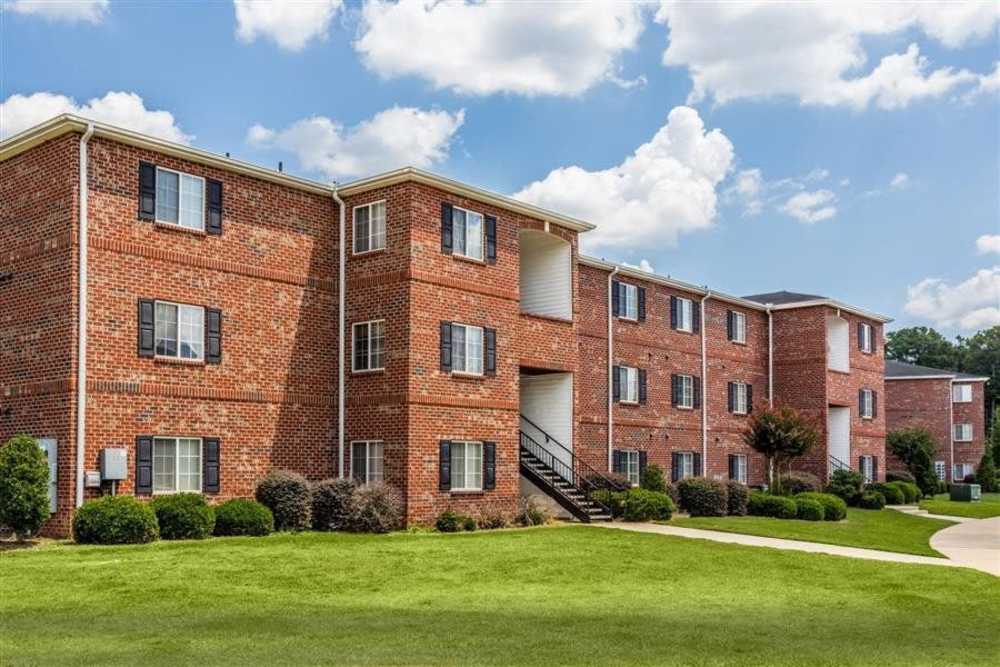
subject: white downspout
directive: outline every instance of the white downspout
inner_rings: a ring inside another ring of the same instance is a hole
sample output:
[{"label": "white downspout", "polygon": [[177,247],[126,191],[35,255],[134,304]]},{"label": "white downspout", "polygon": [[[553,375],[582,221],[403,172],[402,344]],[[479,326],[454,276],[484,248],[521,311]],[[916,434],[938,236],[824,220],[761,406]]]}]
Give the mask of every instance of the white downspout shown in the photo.
[{"label": "white downspout", "polygon": [[701,413],[702,463],[701,476],[707,477],[708,461],[707,386],[708,386],[706,345],[707,341],[705,311],[705,303],[713,293],[708,289],[700,301],[701,355]]},{"label": "white downspout", "polygon": [[957,482],[954,478],[954,388],[954,379],[949,381],[949,394],[948,398],[949,404],[949,441],[950,445],[949,454],[949,468],[946,472],[946,479],[951,479],[952,483]]},{"label": "white downspout", "polygon": [[84,469],[87,399],[86,382],[88,295],[88,142],[94,131],[94,125],[89,123],[80,141],[79,150],[79,198],[78,303],[78,333],[76,438],[76,492],[75,504],[78,508],[83,504],[84,492]]},{"label": "white downspout", "polygon": [[609,473],[613,471],[613,363],[614,348],[613,339],[612,289],[614,276],[619,272],[619,268],[615,266],[610,273],[608,279],[607,302],[607,325],[608,347],[607,372],[608,381],[607,390],[607,465]]},{"label": "white downspout", "polygon": [[773,321],[772,304],[766,304],[766,311],[768,319],[768,402],[769,408],[773,409],[773,355]]},{"label": "white downspout", "polygon": [[345,360],[344,347],[346,343],[345,305],[346,299],[346,255],[345,204],[338,194],[337,183],[333,183],[332,197],[339,207],[338,284],[338,352],[337,356],[338,376],[338,477],[344,479],[345,449]]}]

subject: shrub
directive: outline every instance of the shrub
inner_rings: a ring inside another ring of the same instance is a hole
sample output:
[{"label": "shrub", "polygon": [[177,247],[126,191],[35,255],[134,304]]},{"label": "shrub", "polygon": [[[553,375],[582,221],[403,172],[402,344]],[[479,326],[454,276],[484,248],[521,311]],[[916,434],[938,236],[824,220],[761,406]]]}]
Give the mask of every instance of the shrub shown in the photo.
[{"label": "shrub", "polygon": [[615,473],[604,473],[585,476],[581,488],[588,489],[590,493],[600,490],[621,491],[631,488],[631,484],[625,476]]},{"label": "shrub", "polygon": [[873,483],[866,486],[866,491],[874,491],[879,493],[884,497],[886,504],[893,505],[902,505],[905,501],[905,497],[900,489],[893,484],[877,483]]},{"label": "shrub", "polygon": [[911,504],[917,502],[921,497],[921,493],[919,487],[915,484],[902,481],[893,481],[886,484],[897,489],[902,493],[905,504]]},{"label": "shrub", "polygon": [[641,475],[640,480],[640,487],[646,490],[661,493],[667,493],[667,485],[663,470],[659,465],[651,464],[646,466]]},{"label": "shrub", "polygon": [[905,465],[924,494],[930,495],[935,491],[937,480],[932,457],[936,449],[936,444],[934,438],[927,430],[920,428],[908,428],[890,432],[887,437],[887,452],[891,452]]},{"label": "shrub", "polygon": [[795,500],[797,511],[796,517],[801,520],[812,521],[821,521],[825,518],[824,506],[817,501],[807,498],[800,498]]},{"label": "shrub", "polygon": [[874,491],[865,491],[861,496],[859,502],[859,507],[863,509],[876,510],[881,510],[885,507],[886,501],[885,497],[880,492]]},{"label": "shrub", "polygon": [[267,536],[274,530],[274,520],[271,511],[264,505],[250,499],[233,499],[222,503],[215,508],[215,536]]},{"label": "shrub", "polygon": [[87,502],[75,512],[73,520],[73,534],[76,542],[90,544],[133,544],[146,543],[156,540],[159,536],[159,530],[155,513],[149,505],[139,501],[132,496],[107,496]]},{"label": "shrub", "polygon": [[501,529],[507,527],[508,523],[506,517],[502,514],[497,512],[495,513],[488,513],[483,515],[478,521],[479,528],[486,530]]},{"label": "shrub", "polygon": [[912,473],[904,470],[891,470],[886,472],[886,481],[889,482],[898,481],[910,483],[915,483],[916,481]]},{"label": "shrub", "polygon": [[602,489],[592,493],[591,498],[595,501],[609,508],[612,518],[620,518],[624,514],[625,504],[625,498],[628,492],[618,492]]},{"label": "shrub", "polygon": [[839,469],[834,472],[826,489],[826,492],[837,496],[844,500],[848,506],[856,506],[860,500],[862,492],[863,479],[860,474],[851,470]]},{"label": "shrub", "polygon": [[673,502],[667,494],[647,490],[640,488],[635,488],[625,494],[623,517],[625,521],[636,522],[634,521],[669,520],[675,510]]},{"label": "shrub", "polygon": [[256,492],[256,500],[269,508],[273,514],[276,531],[294,531],[305,530],[310,526],[311,504],[311,492],[309,484],[303,476],[297,473],[279,470],[271,472],[257,483]]},{"label": "shrub", "polygon": [[401,497],[396,490],[384,483],[370,483],[364,486],[358,487],[354,494],[354,500],[351,514],[348,523],[348,529],[355,532],[378,533],[386,533],[400,528],[403,523],[403,505]]},{"label": "shrub", "polygon": [[845,518],[847,513],[847,505],[842,498],[832,494],[824,493],[812,493],[808,492],[794,496],[797,502],[801,499],[810,499],[818,502],[823,506],[824,514],[824,520],[829,521],[839,521]]},{"label": "shrub", "polygon": [[681,480],[678,484],[678,489],[681,500],[681,505],[692,517],[703,516],[725,516],[728,509],[727,488],[725,484],[721,482],[702,477],[691,477]]},{"label": "shrub", "polygon": [[736,516],[744,516],[748,513],[749,489],[746,485],[734,480],[727,481],[727,511],[729,515]]},{"label": "shrub", "polygon": [[787,519],[794,519],[797,515],[797,507],[796,503],[793,499],[783,496],[777,496],[760,492],[751,492],[748,504],[748,514],[755,516],[760,516]]},{"label": "shrub", "polygon": [[521,501],[521,509],[516,519],[519,524],[523,526],[533,526],[542,525],[548,522],[550,518],[549,513],[545,508],[529,497]]},{"label": "shrub", "polygon": [[214,510],[205,501],[204,497],[198,493],[179,493],[155,497],[150,504],[156,516],[161,538],[166,540],[187,539],[204,539],[212,535],[216,520]]},{"label": "shrub", "polygon": [[460,515],[450,510],[445,510],[436,518],[435,527],[439,532],[448,533],[458,532],[461,527]]},{"label": "shrub", "polygon": [[313,529],[320,531],[343,530],[347,529],[354,510],[356,487],[355,481],[348,479],[328,479],[315,484],[312,489],[312,504],[311,519]]},{"label": "shrub", "polygon": [[666,487],[664,492],[669,496],[670,496],[676,507],[680,507],[680,495],[678,490],[676,486],[670,483],[666,483],[665,486]]},{"label": "shrub", "polygon": [[[984,452],[977,468],[976,477],[977,483],[979,483],[983,492],[992,492],[997,490],[996,484],[997,472],[991,449],[987,447]],[[999,424],[993,428],[1000,427]]]},{"label": "shrub", "polygon": [[24,539],[36,533],[49,517],[49,503],[48,492],[49,468],[44,454],[35,439],[25,435],[17,435],[10,439],[0,450],[0,526],[5,526],[12,530],[19,539]]},{"label": "shrub", "polygon": [[784,475],[779,478],[779,487],[781,495],[794,496],[801,493],[814,492],[818,492],[822,489],[820,481],[815,475],[805,472],[793,471]]}]

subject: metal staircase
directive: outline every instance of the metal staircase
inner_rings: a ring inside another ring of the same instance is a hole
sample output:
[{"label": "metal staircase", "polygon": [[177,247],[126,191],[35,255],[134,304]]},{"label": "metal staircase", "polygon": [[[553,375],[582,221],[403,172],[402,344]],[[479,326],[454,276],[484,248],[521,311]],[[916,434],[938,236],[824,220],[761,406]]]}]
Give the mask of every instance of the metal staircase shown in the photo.
[{"label": "metal staircase", "polygon": [[831,455],[828,455],[828,467],[829,475],[833,476],[832,475],[835,471],[840,470],[851,470],[850,465]]},{"label": "metal staircase", "polygon": [[[588,497],[591,491],[604,488],[623,490],[621,485],[579,459],[575,454],[522,415],[522,428],[520,432],[520,470],[525,477],[581,522],[608,521],[612,518],[610,508]],[[525,427],[533,432],[528,434]]]}]

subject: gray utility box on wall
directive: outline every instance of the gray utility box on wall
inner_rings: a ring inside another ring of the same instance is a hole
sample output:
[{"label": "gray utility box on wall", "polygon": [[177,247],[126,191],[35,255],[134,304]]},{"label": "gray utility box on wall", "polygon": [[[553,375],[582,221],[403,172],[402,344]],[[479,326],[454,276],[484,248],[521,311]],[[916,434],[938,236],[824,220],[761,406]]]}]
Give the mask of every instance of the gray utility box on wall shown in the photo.
[{"label": "gray utility box on wall", "polygon": [[127,451],[123,448],[106,448],[101,450],[100,463],[101,481],[119,481],[127,478]]}]

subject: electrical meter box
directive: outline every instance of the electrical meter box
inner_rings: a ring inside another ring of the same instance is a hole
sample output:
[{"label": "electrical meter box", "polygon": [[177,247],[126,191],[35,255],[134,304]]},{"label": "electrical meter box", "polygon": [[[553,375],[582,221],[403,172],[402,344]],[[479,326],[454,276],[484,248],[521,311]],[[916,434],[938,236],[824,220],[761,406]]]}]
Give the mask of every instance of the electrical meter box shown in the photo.
[{"label": "electrical meter box", "polygon": [[106,448],[101,450],[100,465],[101,479],[104,481],[118,481],[127,479],[127,451],[123,448]]}]

